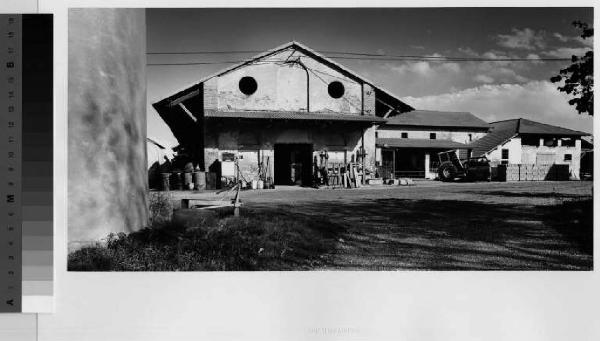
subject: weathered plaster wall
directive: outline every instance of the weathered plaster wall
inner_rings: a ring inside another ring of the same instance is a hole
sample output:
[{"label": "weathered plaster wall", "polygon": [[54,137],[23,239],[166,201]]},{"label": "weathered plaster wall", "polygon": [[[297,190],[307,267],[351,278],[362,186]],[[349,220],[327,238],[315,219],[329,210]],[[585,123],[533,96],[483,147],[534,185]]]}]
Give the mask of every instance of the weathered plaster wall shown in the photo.
[{"label": "weathered plaster wall", "polygon": [[274,175],[274,145],[281,143],[304,143],[313,145],[313,155],[318,157],[321,150],[327,150],[330,163],[349,162],[353,154],[355,155],[361,145],[362,128],[354,126],[346,125],[313,126],[309,127],[295,126],[288,124],[257,122],[231,122],[229,123],[214,123],[207,126],[205,141],[206,146],[205,151],[206,169],[216,160],[222,161],[222,153],[231,153],[244,156],[239,162],[240,171],[246,180],[258,180],[258,164],[261,160],[266,163],[268,157],[270,157],[271,174]]},{"label": "weathered plaster wall", "polygon": [[[540,163],[563,164],[568,164],[571,177],[575,179],[579,179],[581,148],[581,139],[575,140],[575,147],[562,146],[548,147],[543,145],[539,146],[532,146],[522,145],[520,136],[510,140],[506,143],[496,148],[487,154],[487,158],[496,163],[501,163],[501,149],[509,149],[509,164],[533,164]],[[571,154],[572,160],[566,162],[564,159],[565,154]]]},{"label": "weathered plaster wall", "polygon": [[[532,164],[539,163],[542,159],[544,163],[563,164],[568,164],[571,177],[578,179],[580,170],[581,140],[578,138],[575,142],[575,146],[557,146],[553,147],[543,146],[530,146],[522,145],[522,151],[521,164]],[[570,154],[572,158],[571,161],[565,161],[565,154]],[[543,154],[543,157],[538,157],[538,154]]]},{"label": "weathered plaster wall", "polygon": [[69,136],[68,203],[68,227],[69,247],[75,247],[104,238],[111,232],[130,232],[145,226],[148,220],[147,204],[146,133],[146,80],[145,76],[146,30],[144,9],[70,9],[69,14],[69,93],[68,132]]},{"label": "weathered plaster wall", "polygon": [[[311,112],[331,112],[360,115],[362,111],[362,88],[361,84],[309,57],[298,51],[287,49],[211,80],[205,90],[206,108],[215,107],[222,111],[252,110],[265,111],[307,111],[307,71],[298,64],[290,63],[282,63],[286,60],[294,60],[299,59],[308,69],[310,95],[309,99]],[[245,76],[251,76],[256,80],[258,87],[254,94],[246,95],[239,90],[239,80]],[[338,81],[344,85],[345,91],[344,95],[338,99],[333,98],[329,95],[327,90],[329,82]]]},{"label": "weathered plaster wall", "polygon": [[488,153],[486,155],[489,160],[495,163],[499,164],[502,160],[502,149],[509,149],[509,158],[508,160],[509,164],[519,164],[522,162],[521,157],[521,137],[516,137],[509,140],[505,143],[497,147]]},{"label": "weathered plaster wall", "polygon": [[469,138],[469,134],[471,134],[471,141],[474,141],[486,135],[487,132],[463,130],[465,131],[457,130],[431,129],[423,129],[403,127],[386,126],[388,127],[381,127],[378,131],[378,138],[401,138],[401,133],[408,133],[408,138],[421,139],[430,139],[430,133],[436,133],[436,139],[443,140],[451,140],[457,142],[466,144],[470,142]]}]

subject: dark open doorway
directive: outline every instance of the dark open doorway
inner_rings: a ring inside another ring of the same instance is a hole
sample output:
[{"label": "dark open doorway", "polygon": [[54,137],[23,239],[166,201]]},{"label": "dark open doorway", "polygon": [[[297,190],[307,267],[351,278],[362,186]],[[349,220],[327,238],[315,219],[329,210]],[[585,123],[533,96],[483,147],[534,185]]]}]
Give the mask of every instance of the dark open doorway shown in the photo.
[{"label": "dark open doorway", "polygon": [[274,149],[274,179],[276,185],[289,185],[310,186],[312,183],[312,145],[308,144],[275,144]]}]

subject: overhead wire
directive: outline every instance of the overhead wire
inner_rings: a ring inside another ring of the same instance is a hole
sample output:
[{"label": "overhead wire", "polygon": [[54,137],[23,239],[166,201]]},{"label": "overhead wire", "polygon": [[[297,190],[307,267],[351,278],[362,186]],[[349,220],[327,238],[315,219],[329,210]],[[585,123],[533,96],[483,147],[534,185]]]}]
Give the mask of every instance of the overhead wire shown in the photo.
[{"label": "overhead wire", "polygon": [[[316,51],[320,53],[327,54],[327,58],[345,60],[359,60],[382,61],[415,61],[450,62],[538,62],[561,61],[570,61],[570,58],[513,58],[507,57],[493,58],[471,57],[440,56],[424,55],[391,55],[375,53],[340,51]],[[258,53],[263,52],[256,50],[235,50],[230,51],[192,51],[170,52],[148,52],[147,55],[210,55],[233,54]],[[234,61],[210,61],[159,63],[149,63],[146,65],[204,65],[217,64],[240,63],[244,60],[236,60]]]}]

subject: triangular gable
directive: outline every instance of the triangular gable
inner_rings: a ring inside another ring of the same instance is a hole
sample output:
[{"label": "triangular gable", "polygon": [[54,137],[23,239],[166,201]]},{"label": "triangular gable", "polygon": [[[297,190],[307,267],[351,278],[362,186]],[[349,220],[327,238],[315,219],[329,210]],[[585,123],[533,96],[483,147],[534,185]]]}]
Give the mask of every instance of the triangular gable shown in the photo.
[{"label": "triangular gable", "polygon": [[343,74],[347,77],[352,79],[360,83],[364,83],[373,87],[376,92],[376,97],[382,98],[399,113],[415,110],[414,108],[403,102],[396,96],[363,77],[358,75],[349,69],[300,43],[293,41],[259,54],[244,61],[226,68],[201,79],[196,83],[152,105],[156,108],[163,106],[176,104],[189,97],[197,95],[203,83],[215,77],[221,76],[245,66],[249,65],[285,50],[291,49],[295,49],[312,58]]}]

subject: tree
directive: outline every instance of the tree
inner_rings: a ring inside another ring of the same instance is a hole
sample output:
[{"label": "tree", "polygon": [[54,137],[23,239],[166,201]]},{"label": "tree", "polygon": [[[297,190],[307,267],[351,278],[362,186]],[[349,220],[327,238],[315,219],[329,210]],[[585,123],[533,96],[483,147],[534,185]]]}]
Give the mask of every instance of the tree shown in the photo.
[{"label": "tree", "polygon": [[[593,51],[591,50],[586,52],[584,56],[579,57],[574,55],[571,58],[572,64],[566,68],[559,71],[559,75],[549,78],[554,83],[564,81],[564,85],[558,87],[558,90],[574,97],[567,102],[571,105],[574,105],[576,109],[579,113],[586,113],[593,116]],[[581,30],[581,38],[586,39],[593,36],[593,28],[589,28],[588,24],[576,20],[572,25]]]}]

